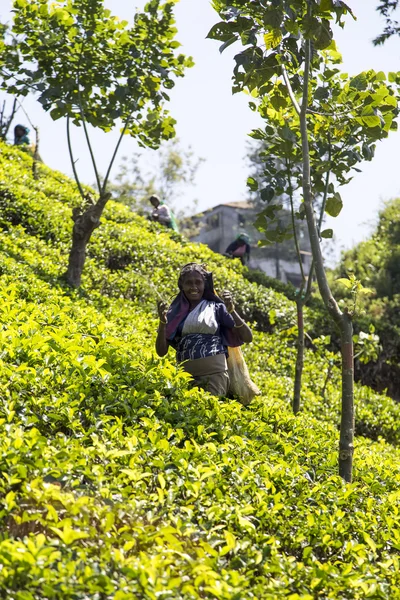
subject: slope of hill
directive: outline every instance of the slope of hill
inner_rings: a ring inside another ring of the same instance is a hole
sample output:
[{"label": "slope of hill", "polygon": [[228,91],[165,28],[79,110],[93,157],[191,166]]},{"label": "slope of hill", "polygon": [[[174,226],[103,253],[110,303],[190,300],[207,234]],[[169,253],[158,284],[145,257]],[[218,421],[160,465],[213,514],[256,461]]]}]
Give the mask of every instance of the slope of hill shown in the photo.
[{"label": "slope of hill", "polygon": [[[70,291],[60,278],[66,266],[72,207],[80,202],[72,182],[42,165],[38,182],[30,177],[30,158],[13,148],[0,146],[0,313],[1,317],[0,380],[0,520],[0,595],[12,600],[61,599],[128,600],[164,598],[189,600],[200,598],[242,599],[399,598],[400,496],[399,408],[393,401],[366,388],[357,388],[357,437],[354,484],[346,486],[337,476],[339,373],[335,370],[324,401],[320,397],[328,366],[327,357],[306,353],[304,412],[295,418],[291,413],[294,307],[283,295],[244,280],[241,267],[202,247],[174,238],[112,202],[90,246],[82,290]],[[156,325],[155,300],[173,296],[180,265],[193,260],[206,263],[216,273],[217,288],[230,287],[242,312],[257,327],[254,343],[245,350],[248,364],[264,394],[247,409],[234,401],[222,401],[188,385],[187,375],[176,370],[172,355],[158,360],[153,351]]]}]

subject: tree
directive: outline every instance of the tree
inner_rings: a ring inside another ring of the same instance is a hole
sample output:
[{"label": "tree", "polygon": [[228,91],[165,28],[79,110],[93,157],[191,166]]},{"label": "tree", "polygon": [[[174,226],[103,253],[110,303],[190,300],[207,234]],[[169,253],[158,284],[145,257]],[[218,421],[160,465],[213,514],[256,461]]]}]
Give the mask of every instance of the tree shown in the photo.
[{"label": "tree", "polygon": [[[214,6],[223,20],[211,29],[208,37],[222,41],[221,51],[239,39],[246,48],[235,57],[233,92],[245,90],[252,95],[251,108],[258,111],[267,122],[272,114],[286,110],[287,118],[282,117],[280,136],[285,142],[298,145],[301,152],[301,182],[302,204],[301,210],[307,221],[317,282],[324,304],[341,333],[342,375],[342,406],[339,449],[339,473],[347,482],[352,480],[354,425],[353,383],[354,378],[352,327],[352,311],[348,308],[341,310],[331,292],[326,275],[321,249],[319,227],[316,221],[314,206],[316,188],[311,172],[314,156],[319,152],[312,142],[316,137],[329,138],[325,133],[336,129],[339,135],[342,121],[346,116],[348,125],[372,131],[376,139],[386,137],[390,129],[394,127],[393,120],[397,113],[397,103],[393,89],[384,84],[385,78],[383,73],[368,72],[346,81],[347,75],[340,89],[334,84],[332,94],[330,79],[340,70],[328,69],[321,75],[324,59],[322,51],[328,48],[335,52],[330,22],[334,18],[343,26],[342,17],[351,11],[345,3],[339,0],[284,0],[280,2],[265,0],[257,3],[243,0],[214,0]],[[319,160],[321,176],[334,166],[326,148]],[[335,189],[335,182],[331,182],[330,195],[327,200],[332,206],[341,207],[342,201]],[[274,218],[279,205],[269,204],[265,211],[264,220]],[[274,199],[275,193],[274,189],[264,191],[266,201]],[[329,81],[329,87],[320,84],[324,77]],[[346,109],[342,114],[336,106],[337,102]],[[345,173],[348,167],[345,163],[341,170]]]},{"label": "tree", "polygon": [[[352,114],[352,88],[369,87],[371,93],[386,95],[387,89],[382,84],[382,75],[373,72],[350,79],[336,69],[342,60],[333,43],[330,48],[321,51],[322,60],[318,75],[310,80],[313,100],[308,127],[308,133],[312,150],[310,154],[310,174],[316,211],[319,215],[317,220],[319,236],[324,239],[332,239],[332,229],[321,230],[325,213],[334,217],[341,212],[342,200],[334,184],[344,185],[351,180],[353,172],[359,172],[358,164],[364,160],[370,160],[374,157],[377,132],[374,127],[368,127],[369,120],[359,123]],[[301,202],[302,176],[302,154],[300,122],[291,104],[283,103],[279,87],[283,84],[279,81],[271,99],[273,107],[267,109],[268,124],[264,130],[257,130],[250,134],[262,144],[256,182],[261,191],[260,196],[275,208],[262,211],[258,220],[258,226],[266,234],[266,241],[271,243],[289,237],[296,252],[302,277],[302,283],[296,298],[298,321],[297,354],[293,403],[294,413],[299,412],[304,346],[304,307],[311,295],[314,267],[312,263],[307,283],[300,252],[297,220],[305,218],[304,206]],[[278,202],[282,204],[283,200],[287,199],[292,218],[286,229],[271,229],[276,218]],[[395,107],[395,98],[386,101]],[[255,186],[253,177],[249,185]],[[389,112],[388,123],[392,119]]]},{"label": "tree", "polygon": [[392,15],[395,10],[399,7],[399,0],[381,0],[376,10],[385,18],[386,24],[382,33],[373,40],[374,45],[381,45],[385,43],[388,39],[394,35],[400,35],[400,26],[397,20],[392,19]]},{"label": "tree", "polygon": [[[156,149],[162,139],[171,139],[175,134],[173,120],[163,105],[170,99],[166,91],[174,86],[174,77],[182,77],[185,69],[194,63],[175,51],[180,45],[174,38],[176,32],[173,15],[174,1],[150,0],[143,11],[136,14],[133,27],[113,16],[103,5],[103,0],[58,0],[50,4],[45,0],[14,0],[13,44],[3,41],[0,65],[4,88],[16,95],[26,95],[32,91],[37,94],[38,100],[54,120],[66,117],[67,139],[73,171],[83,204],[73,210],[73,235],[66,280],[72,287],[79,287],[86,255],[86,247],[94,230],[98,227],[104,207],[111,196],[108,187],[111,170],[124,135],[129,135],[137,139],[140,145]],[[94,200],[80,183],[73,152],[71,136],[71,123],[83,127],[93,166],[99,197]],[[108,133],[119,122],[121,132],[104,179],[100,177],[89,133],[89,124]]]}]

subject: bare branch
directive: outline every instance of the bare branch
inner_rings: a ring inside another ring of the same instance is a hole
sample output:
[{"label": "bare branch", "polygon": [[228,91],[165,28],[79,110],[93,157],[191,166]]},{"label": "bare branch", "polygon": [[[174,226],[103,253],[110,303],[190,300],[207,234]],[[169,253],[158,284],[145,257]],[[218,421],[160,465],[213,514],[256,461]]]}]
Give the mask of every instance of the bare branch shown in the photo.
[{"label": "bare branch", "polygon": [[77,184],[82,199],[85,199],[85,194],[81,185],[75,165],[75,163],[73,155],[71,139],[70,132],[70,118],[68,114],[67,119],[67,140],[69,153],[72,167],[75,180]]},{"label": "bare branch", "polygon": [[[325,183],[323,200],[321,206],[318,224],[318,235],[320,236],[322,225],[327,199],[329,184],[331,169],[332,148],[330,135],[328,134],[329,147],[328,156],[329,168],[326,174],[326,178]],[[311,294],[312,288],[312,281],[314,273],[314,258],[312,261],[309,272],[306,292],[304,302],[305,300],[305,304],[309,299]]]},{"label": "bare branch", "polygon": [[310,41],[305,39],[305,60],[303,90],[303,99],[300,118],[300,125],[302,136],[303,162],[303,186],[304,202],[312,250],[315,261],[315,268],[319,287],[321,295],[332,317],[340,327],[342,313],[331,292],[324,268],[318,228],[315,219],[312,199],[310,169],[309,143],[308,139],[307,118],[308,88],[309,84],[311,54]]},{"label": "bare branch", "polygon": [[133,110],[127,118],[117,143],[111,160],[105,177],[103,183],[101,191],[102,196],[105,192],[108,181],[111,171],[113,165],[119,149],[121,143],[129,124],[131,118],[133,113]]},{"label": "bare branch", "polygon": [[[82,104],[80,91],[78,91],[79,101],[79,108],[80,114],[82,121],[84,132],[87,144],[91,158],[94,171],[96,179],[96,181],[99,191],[102,189],[100,177],[98,172],[97,165],[94,155],[90,140],[90,137],[87,128],[86,121]],[[79,88],[79,82],[78,84],[78,90]]]},{"label": "bare branch", "polygon": [[81,94],[80,87],[80,73],[81,61],[84,48],[84,44],[82,44],[79,57],[77,69],[77,85],[78,99],[79,109],[85,136],[87,144],[91,158],[96,180],[97,186],[100,194],[102,188],[99,174],[93,150],[91,145],[90,138],[87,128],[86,120],[83,107]]},{"label": "bare branch", "polygon": [[15,100],[18,102],[19,108],[21,108],[25,115],[31,127],[36,131],[36,127],[32,122],[29,116],[22,103],[17,99]]},{"label": "bare branch", "polygon": [[289,96],[294,107],[299,116],[300,116],[302,110],[295,97],[286,69],[284,65],[282,65],[282,72],[285,84],[288,90]]}]

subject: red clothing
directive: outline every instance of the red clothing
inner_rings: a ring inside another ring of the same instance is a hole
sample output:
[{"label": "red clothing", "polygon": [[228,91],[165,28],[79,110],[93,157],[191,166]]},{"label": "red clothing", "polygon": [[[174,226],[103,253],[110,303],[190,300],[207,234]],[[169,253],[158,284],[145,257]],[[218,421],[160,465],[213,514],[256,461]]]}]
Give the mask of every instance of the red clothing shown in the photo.
[{"label": "red clothing", "polygon": [[237,249],[232,252],[232,256],[237,257],[243,257],[246,252],[246,244],[242,244],[244,245],[238,247]]}]

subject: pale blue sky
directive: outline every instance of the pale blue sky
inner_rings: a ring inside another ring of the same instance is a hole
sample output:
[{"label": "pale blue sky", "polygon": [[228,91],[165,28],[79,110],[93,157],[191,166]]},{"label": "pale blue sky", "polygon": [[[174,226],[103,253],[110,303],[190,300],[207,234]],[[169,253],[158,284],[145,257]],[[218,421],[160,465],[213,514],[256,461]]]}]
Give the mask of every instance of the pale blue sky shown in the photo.
[{"label": "pale blue sky", "polygon": [[[181,0],[176,9],[177,24],[179,31],[178,39],[182,44],[182,51],[193,56],[196,64],[176,86],[171,95],[170,112],[178,120],[177,133],[185,146],[191,145],[194,152],[207,160],[199,170],[195,187],[188,190],[187,195],[179,201],[183,204],[190,204],[195,197],[199,200],[199,210],[221,203],[245,199],[247,170],[244,160],[247,136],[251,129],[262,125],[262,120],[248,109],[246,95],[231,95],[231,75],[234,64],[232,58],[239,48],[234,45],[221,56],[218,51],[218,43],[204,39],[208,31],[218,18],[207,0]],[[399,161],[400,147],[400,132],[378,144],[375,161],[363,165],[362,170],[349,185],[341,189],[344,207],[340,216],[332,221],[338,246],[350,246],[366,236],[383,200],[400,195]],[[338,30],[334,36],[344,59],[344,70],[352,74],[368,69],[391,71],[400,70],[400,40],[394,39],[381,48],[373,48],[371,40],[382,28],[381,20],[375,10],[377,0],[347,0],[359,19],[355,23],[349,18],[344,31]],[[41,154],[47,164],[66,173],[71,173],[66,145],[64,120],[53,122],[33,99],[26,99],[24,104],[33,122],[39,125],[41,132]],[[103,134],[97,131],[94,135],[96,150],[103,173],[111,151],[112,143],[118,133]],[[82,180],[91,183],[94,179],[80,132],[75,132],[76,154],[79,158],[78,165]],[[144,6],[142,0],[105,0],[115,15],[129,19],[137,6]],[[0,19],[10,18],[11,0],[0,0]],[[120,156],[135,152],[137,147],[134,141],[126,138]]]}]

